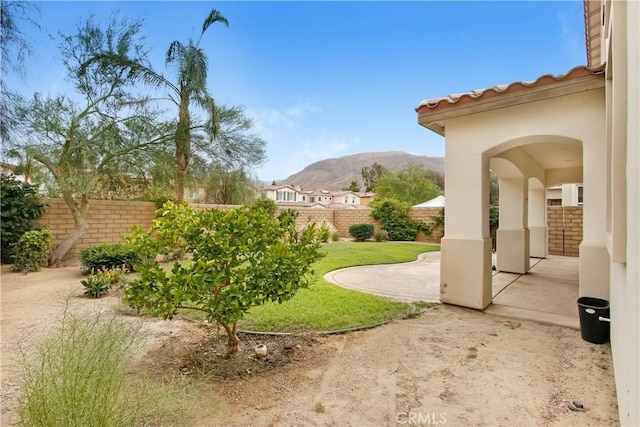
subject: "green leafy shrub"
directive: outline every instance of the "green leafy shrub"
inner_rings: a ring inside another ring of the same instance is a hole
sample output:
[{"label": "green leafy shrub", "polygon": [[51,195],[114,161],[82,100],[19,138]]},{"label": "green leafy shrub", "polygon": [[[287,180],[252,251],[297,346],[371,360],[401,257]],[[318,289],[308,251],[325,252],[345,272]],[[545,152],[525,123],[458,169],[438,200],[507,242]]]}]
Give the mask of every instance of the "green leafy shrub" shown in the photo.
[{"label": "green leafy shrub", "polygon": [[107,294],[108,294],[111,284],[109,278],[99,274],[100,273],[95,273],[89,275],[86,279],[82,280],[81,283],[85,290],[83,294],[91,296],[94,298],[98,298]]},{"label": "green leafy shrub", "polygon": [[349,234],[357,241],[364,241],[369,239],[373,236],[374,232],[374,224],[359,223],[357,224],[352,224],[349,228]]},{"label": "green leafy shrub", "polygon": [[274,216],[277,210],[277,205],[273,200],[264,198],[258,198],[250,205],[252,209],[261,209],[270,215]]},{"label": "green leafy shrub", "polygon": [[130,246],[121,244],[98,244],[82,249],[80,253],[81,262],[86,271],[90,273],[94,273],[101,270],[110,270],[121,267],[128,271],[134,271],[134,266],[142,261],[134,248]]},{"label": "green leafy shrub", "polygon": [[20,182],[15,177],[1,175],[0,180],[0,254],[2,263],[11,263],[14,261],[15,251],[15,245],[23,234],[33,229],[33,220],[41,216],[44,210],[45,205],[39,201],[36,189],[34,186]]},{"label": "green leafy shrub", "polygon": [[166,203],[174,200],[170,198],[165,196],[159,196],[152,199],[151,200],[154,204],[156,208],[156,210],[161,210]]},{"label": "green leafy shrub", "polygon": [[377,242],[381,242],[389,240],[389,236],[387,232],[384,230],[376,230],[374,234],[374,238]]},{"label": "green leafy shrub", "polygon": [[162,254],[164,262],[168,262],[177,261],[181,260],[185,258],[185,254],[183,250],[184,249],[178,248],[176,249],[169,249]]},{"label": "green leafy shrub", "polygon": [[424,222],[415,220],[410,217],[409,212],[410,207],[409,204],[390,198],[384,199],[376,199],[371,204],[372,209],[371,216],[382,224],[382,228],[388,233],[389,240],[396,241],[415,241],[418,231],[422,231],[426,234],[430,234],[431,230]]},{"label": "green leafy shrub", "polygon": [[107,294],[112,286],[119,284],[121,285],[126,283],[126,274],[127,272],[125,268],[119,267],[120,268],[108,269],[101,269],[91,274],[85,279],[80,282],[84,286],[85,290],[84,294],[89,295],[95,298],[98,298]]},{"label": "green leafy shrub", "polygon": [[34,230],[24,233],[14,246],[15,252],[15,256],[14,263],[11,268],[13,271],[30,272],[40,271],[41,267],[46,266],[49,255],[52,248],[52,237],[49,230]]},{"label": "green leafy shrub", "polygon": [[495,228],[495,229],[499,228],[499,206],[491,206],[489,212],[489,216],[490,228]]},{"label": "green leafy shrub", "polygon": [[318,234],[319,238],[322,242],[326,243],[329,241],[333,234],[337,232],[334,226],[331,224],[323,220],[318,229]]},{"label": "green leafy shrub", "polygon": [[[155,221],[153,227],[144,234],[138,226],[127,239],[148,261],[140,265],[139,278],[127,285],[123,298],[125,304],[140,309],[146,314],[170,319],[185,309],[194,309],[204,314],[209,322],[220,324],[227,333],[227,354],[235,353],[238,349],[237,324],[252,307],[271,302],[283,302],[292,298],[298,289],[307,287],[313,279],[312,263],[322,257],[315,224],[309,224],[301,230],[296,229],[297,212],[285,209],[276,217],[266,209],[245,206],[228,210],[196,210],[186,205],[167,204],[162,216]],[[156,255],[162,252],[164,242],[182,241],[186,252],[193,257],[189,263],[175,263],[169,273],[156,262]]]},{"label": "green leafy shrub", "polygon": [[336,230],[331,233],[331,239],[333,242],[337,242],[339,239],[339,234],[337,230]]},{"label": "green leafy shrub", "polygon": [[492,239],[492,247],[494,251],[496,248],[496,238],[497,230],[499,227],[499,205],[490,206],[489,215],[489,219],[490,235]]}]

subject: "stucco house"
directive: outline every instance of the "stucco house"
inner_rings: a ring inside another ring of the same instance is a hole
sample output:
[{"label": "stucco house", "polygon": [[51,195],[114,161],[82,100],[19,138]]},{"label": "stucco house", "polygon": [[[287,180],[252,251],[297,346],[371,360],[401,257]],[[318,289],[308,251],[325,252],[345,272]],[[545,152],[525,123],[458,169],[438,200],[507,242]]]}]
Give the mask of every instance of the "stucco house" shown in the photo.
[{"label": "stucco house", "polygon": [[310,206],[321,205],[325,207],[340,208],[350,208],[360,206],[360,197],[357,193],[350,191],[335,191],[323,189],[308,190],[304,190],[300,187],[296,187],[289,185],[273,185],[271,186],[257,189],[256,193],[258,197],[270,199],[279,204],[286,203],[293,206]]},{"label": "stucco house", "polygon": [[624,425],[640,425],[640,220],[640,25],[640,1],[585,0],[584,7],[587,66],[577,66],[560,76],[544,75],[533,81],[520,81],[491,88],[424,100],[416,108],[419,124],[445,137],[445,160],[447,199],[445,231],[441,249],[441,300],[446,303],[483,310],[492,303],[492,256],[489,229],[489,169],[493,170],[500,178],[500,227],[498,233],[498,270],[523,274],[529,272],[529,256],[547,258],[546,189],[568,183],[581,183],[583,187],[583,240],[579,249],[579,295],[609,300],[611,309],[611,342],[620,421]]},{"label": "stucco house", "polygon": [[257,190],[257,197],[264,198],[272,200],[276,202],[294,202],[303,201],[300,189],[294,187],[290,185],[274,185],[258,189]]}]

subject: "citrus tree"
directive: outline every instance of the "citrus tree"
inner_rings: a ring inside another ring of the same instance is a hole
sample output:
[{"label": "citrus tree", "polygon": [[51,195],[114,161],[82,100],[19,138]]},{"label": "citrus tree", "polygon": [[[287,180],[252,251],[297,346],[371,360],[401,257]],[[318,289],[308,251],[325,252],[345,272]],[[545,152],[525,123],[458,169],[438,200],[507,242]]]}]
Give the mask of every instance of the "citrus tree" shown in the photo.
[{"label": "citrus tree", "polygon": [[[130,283],[124,294],[124,303],[142,310],[144,314],[171,319],[183,310],[189,309],[203,312],[210,323],[216,322],[224,328],[228,337],[226,354],[238,351],[237,323],[251,307],[270,302],[283,302],[293,297],[298,289],[306,287],[311,283],[312,273],[311,264],[322,256],[315,224],[309,224],[300,231],[296,230],[296,211],[285,210],[275,217],[273,210],[260,204],[228,210],[196,210],[184,204],[179,206],[169,201],[163,208],[163,213],[146,233],[137,227],[127,239],[147,260],[136,268],[140,277]],[[182,249],[193,257],[188,261],[174,264],[170,272],[166,272],[156,261],[157,254],[176,248]]]}]

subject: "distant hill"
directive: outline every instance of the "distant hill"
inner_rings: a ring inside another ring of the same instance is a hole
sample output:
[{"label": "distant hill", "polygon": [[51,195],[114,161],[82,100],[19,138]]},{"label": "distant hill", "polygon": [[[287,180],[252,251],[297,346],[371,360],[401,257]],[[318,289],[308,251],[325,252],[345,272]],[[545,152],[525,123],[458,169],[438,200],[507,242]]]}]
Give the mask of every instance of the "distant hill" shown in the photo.
[{"label": "distant hill", "polygon": [[305,189],[319,188],[333,190],[340,190],[348,186],[353,180],[363,184],[361,169],[366,166],[370,166],[376,162],[391,170],[403,169],[409,163],[422,165],[427,169],[444,173],[444,158],[414,155],[398,151],[389,152],[372,152],[356,154],[319,161],[312,164],[283,180],[276,182],[280,184],[298,185]]}]

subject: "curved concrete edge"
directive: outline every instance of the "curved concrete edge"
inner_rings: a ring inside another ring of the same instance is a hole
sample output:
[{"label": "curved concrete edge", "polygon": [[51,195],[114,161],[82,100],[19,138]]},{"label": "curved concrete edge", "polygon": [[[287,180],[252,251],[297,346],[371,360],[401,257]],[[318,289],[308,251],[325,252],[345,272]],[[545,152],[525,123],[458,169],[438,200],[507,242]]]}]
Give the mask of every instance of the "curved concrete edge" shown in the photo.
[{"label": "curved concrete edge", "polygon": [[433,251],[420,254],[417,260],[403,263],[359,266],[335,270],[325,274],[324,279],[331,283],[341,287],[384,297],[404,302],[439,302],[440,291],[439,274],[440,251]]}]

